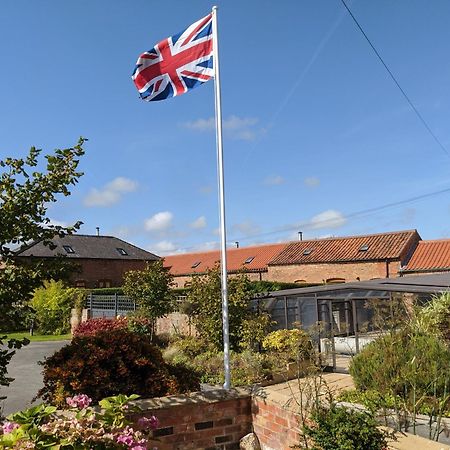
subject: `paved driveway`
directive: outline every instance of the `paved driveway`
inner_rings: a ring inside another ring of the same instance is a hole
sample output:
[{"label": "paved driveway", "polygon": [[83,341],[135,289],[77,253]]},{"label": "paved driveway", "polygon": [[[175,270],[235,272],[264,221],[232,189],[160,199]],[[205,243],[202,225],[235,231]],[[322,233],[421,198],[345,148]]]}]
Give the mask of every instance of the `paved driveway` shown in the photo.
[{"label": "paved driveway", "polygon": [[[70,341],[49,341],[47,342],[33,342],[19,350],[17,350],[8,367],[8,375],[15,379],[8,388],[0,387],[0,396],[7,396],[7,398],[3,403],[3,414],[6,415],[31,406],[31,400],[42,386],[42,367],[36,363],[45,359],[44,358],[51,355]],[[36,404],[40,403],[39,399]]]}]

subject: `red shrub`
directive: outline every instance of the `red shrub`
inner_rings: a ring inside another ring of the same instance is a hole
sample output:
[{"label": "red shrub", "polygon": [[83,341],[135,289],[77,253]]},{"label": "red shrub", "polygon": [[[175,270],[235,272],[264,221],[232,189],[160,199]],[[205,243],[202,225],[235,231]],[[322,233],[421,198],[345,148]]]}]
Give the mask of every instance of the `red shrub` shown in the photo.
[{"label": "red shrub", "polygon": [[86,321],[79,324],[74,331],[73,336],[92,336],[100,332],[105,331],[122,330],[126,330],[128,326],[127,320],[124,316],[123,318],[113,319],[101,318],[94,319],[90,319]]},{"label": "red shrub", "polygon": [[[64,406],[65,397],[82,393],[87,395],[96,401],[106,397],[119,394],[138,394],[145,398],[162,396],[168,393],[178,393],[187,389],[186,383],[189,379],[190,391],[199,389],[198,377],[194,374],[189,377],[182,369],[174,370],[168,368],[162,357],[161,351],[155,346],[151,344],[147,336],[135,334],[122,329],[99,331],[95,335],[74,337],[73,341],[44,361],[44,386],[37,394],[46,401],[58,406]],[[184,379],[179,381],[176,375],[182,375]]]}]

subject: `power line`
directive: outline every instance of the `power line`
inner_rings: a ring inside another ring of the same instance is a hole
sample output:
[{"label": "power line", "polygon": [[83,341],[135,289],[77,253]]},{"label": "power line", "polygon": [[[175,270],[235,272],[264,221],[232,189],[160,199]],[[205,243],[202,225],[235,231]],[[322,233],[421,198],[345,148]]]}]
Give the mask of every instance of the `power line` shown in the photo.
[{"label": "power line", "polygon": [[[375,207],[369,208],[344,215],[340,218],[343,220],[361,216],[368,216],[386,209],[422,200],[426,198],[434,197],[446,193],[450,193],[450,188],[447,188],[427,193],[394,202],[389,203]],[[312,228],[311,221],[299,223],[293,225],[289,225],[276,229],[262,233],[254,234],[250,236],[240,237],[234,237],[230,238],[230,241],[244,241],[257,238],[295,231],[298,231],[299,228],[306,229]],[[318,225],[324,228],[327,224],[331,224],[336,221],[336,217],[331,219],[327,219],[314,222],[314,228]],[[194,250],[197,246],[191,246],[178,249],[186,251]]]},{"label": "power line", "polygon": [[442,150],[450,157],[450,153],[442,143],[431,129],[423,117],[404,90],[400,85],[396,78],[387,65],[363,29],[345,2],[345,0],[340,0],[346,9],[356,25],[380,61],[398,88],[413,110],[417,116],[429,133]]}]

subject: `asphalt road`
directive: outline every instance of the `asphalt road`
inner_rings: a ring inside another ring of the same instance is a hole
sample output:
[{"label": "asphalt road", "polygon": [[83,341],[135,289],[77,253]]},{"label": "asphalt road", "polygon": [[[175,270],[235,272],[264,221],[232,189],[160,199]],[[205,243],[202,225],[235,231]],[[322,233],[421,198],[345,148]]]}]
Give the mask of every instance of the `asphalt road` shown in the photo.
[{"label": "asphalt road", "polygon": [[[43,361],[45,357],[50,356],[56,351],[68,343],[70,341],[50,341],[46,342],[33,342],[19,350],[17,350],[8,367],[8,376],[15,378],[8,388],[0,387],[0,396],[7,396],[7,399],[0,403],[0,408],[5,416],[6,415],[23,409],[32,406],[31,401],[38,391],[42,386],[42,367],[36,363],[39,361]],[[39,404],[42,401],[38,400],[35,404]]]}]

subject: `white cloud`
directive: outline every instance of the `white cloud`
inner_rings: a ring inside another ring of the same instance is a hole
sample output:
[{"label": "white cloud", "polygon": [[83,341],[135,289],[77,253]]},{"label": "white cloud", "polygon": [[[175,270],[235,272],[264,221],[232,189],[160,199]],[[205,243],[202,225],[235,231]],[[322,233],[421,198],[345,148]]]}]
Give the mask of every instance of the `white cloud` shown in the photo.
[{"label": "white cloud", "polygon": [[234,233],[239,233],[245,236],[249,236],[257,234],[260,232],[260,227],[252,222],[250,221],[246,221],[232,225],[232,229]]},{"label": "white cloud", "polygon": [[304,179],[304,183],[307,187],[314,188],[319,186],[320,184],[320,179],[316,177],[311,176]]},{"label": "white cloud", "polygon": [[161,241],[148,247],[148,250],[160,256],[164,256],[177,253],[184,253],[184,251],[178,248],[173,242],[167,240],[163,240]]},{"label": "white cloud", "polygon": [[[258,118],[246,117],[239,117],[231,114],[227,119],[223,120],[222,125],[225,134],[232,139],[250,141],[255,140],[257,136],[263,132],[263,130],[257,129],[255,127],[258,122]],[[194,121],[184,123],[183,126],[193,131],[206,132],[215,130],[215,118],[209,118],[207,119],[198,119]]]},{"label": "white cloud", "polygon": [[276,185],[280,185],[284,183],[285,181],[285,180],[282,176],[278,175],[272,175],[274,176],[269,176],[265,178],[264,183],[266,185],[272,186]]},{"label": "white cloud", "polygon": [[138,183],[130,179],[123,177],[118,177],[105,185],[102,189],[93,188],[85,198],[84,201],[84,205],[88,207],[93,207],[97,206],[102,207],[106,207],[111,206],[117,203],[121,200],[123,194],[132,192],[136,190],[138,186]]},{"label": "white cloud", "polygon": [[315,216],[308,222],[309,228],[315,229],[330,228],[337,228],[341,227],[346,224],[347,220],[341,212],[334,210],[327,210]]},{"label": "white cloud", "polygon": [[190,251],[194,252],[198,252],[205,251],[214,250],[219,248],[219,242],[215,241],[208,241],[210,242],[205,242],[197,245],[193,247]]},{"label": "white cloud", "polygon": [[70,225],[67,222],[58,220],[57,219],[49,218],[49,222],[48,225],[56,226],[67,227]]},{"label": "white cloud", "polygon": [[190,224],[190,227],[194,229],[201,229],[206,227],[207,225],[205,216],[200,216],[194,221]]},{"label": "white cloud", "polygon": [[157,213],[151,217],[146,220],[144,226],[147,231],[154,232],[160,232],[167,231],[172,225],[173,213],[167,211]]}]

